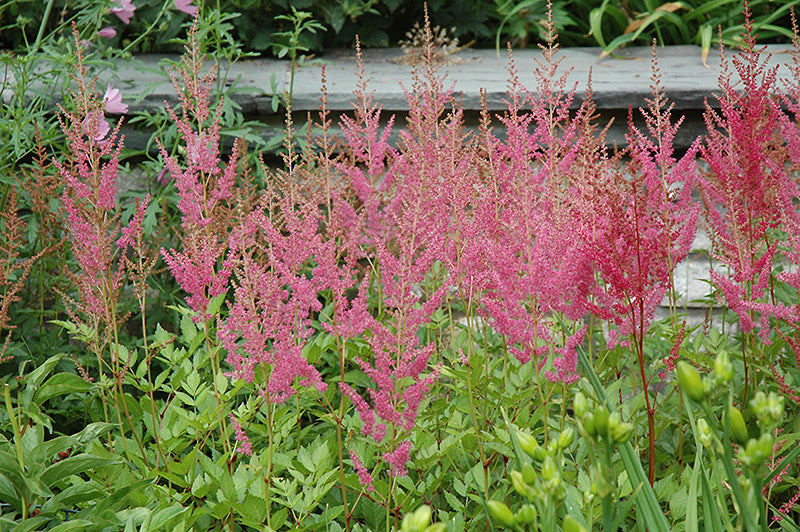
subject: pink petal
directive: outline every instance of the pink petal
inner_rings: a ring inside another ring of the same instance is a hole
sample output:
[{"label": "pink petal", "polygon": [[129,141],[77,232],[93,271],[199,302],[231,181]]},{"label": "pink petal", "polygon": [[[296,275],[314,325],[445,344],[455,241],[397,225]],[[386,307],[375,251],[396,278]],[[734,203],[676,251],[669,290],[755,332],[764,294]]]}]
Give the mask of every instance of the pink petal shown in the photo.
[{"label": "pink petal", "polygon": [[116,15],[123,23],[128,24],[130,21],[136,8],[131,0],[116,0],[116,5],[110,8],[110,12]]},{"label": "pink petal", "polygon": [[193,17],[197,15],[199,8],[193,5],[191,0],[174,0],[175,5],[176,9],[185,13]]},{"label": "pink petal", "polygon": [[104,111],[111,113],[118,113],[122,114],[127,113],[129,106],[122,103],[122,96],[119,90],[114,88],[110,83],[107,87],[103,100],[104,102]]},{"label": "pink petal", "polygon": [[112,26],[108,26],[98,31],[97,35],[104,38],[112,38],[116,36],[117,35],[117,31]]}]

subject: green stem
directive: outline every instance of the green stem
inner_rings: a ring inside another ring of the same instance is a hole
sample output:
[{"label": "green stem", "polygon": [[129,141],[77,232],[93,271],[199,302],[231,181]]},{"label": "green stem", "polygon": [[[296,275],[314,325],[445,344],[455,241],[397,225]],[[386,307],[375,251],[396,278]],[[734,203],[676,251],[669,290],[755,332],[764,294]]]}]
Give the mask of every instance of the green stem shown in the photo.
[{"label": "green stem", "polygon": [[25,467],[20,428],[11,400],[11,390],[10,385],[4,383],[4,392],[5,404],[8,415],[12,425],[12,429],[14,433],[14,438],[17,457],[22,472],[25,472]]},{"label": "green stem", "polygon": [[34,43],[33,49],[28,53],[35,54],[39,48],[44,35],[44,32],[55,0],[48,0],[40,25],[37,36],[36,40]]},{"label": "green stem", "polygon": [[171,0],[166,0],[160,11],[158,15],[151,25],[141,34],[124,48],[119,55],[125,55],[136,45],[152,32],[167,10]]}]

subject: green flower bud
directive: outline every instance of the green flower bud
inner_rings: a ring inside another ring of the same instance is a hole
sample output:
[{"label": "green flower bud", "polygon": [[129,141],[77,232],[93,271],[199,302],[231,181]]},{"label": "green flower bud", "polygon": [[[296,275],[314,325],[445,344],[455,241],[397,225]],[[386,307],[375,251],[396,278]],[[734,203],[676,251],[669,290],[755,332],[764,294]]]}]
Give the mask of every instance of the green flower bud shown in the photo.
[{"label": "green flower bud", "polygon": [[772,455],[773,451],[774,438],[771,433],[762,433],[758,441],[759,451],[768,457]]},{"label": "green flower bud", "polygon": [[535,495],[531,487],[525,481],[522,474],[518,471],[510,471],[509,476],[511,480],[512,485],[517,493],[531,500]]},{"label": "green flower bud", "polygon": [[730,427],[730,432],[732,440],[740,445],[746,444],[749,438],[748,432],[746,426],[742,413],[738,408],[732,406],[728,412],[728,419]]},{"label": "green flower bud", "polygon": [[622,422],[620,413],[615,411],[615,412],[610,413],[608,420],[608,435],[612,435],[616,427]]},{"label": "green flower bud", "polygon": [[738,455],[739,458],[742,463],[754,470],[758,469],[768,459],[772,452],[772,437],[768,434],[764,434],[759,440],[753,439],[749,440],[744,450],[740,449]]},{"label": "green flower bud", "polygon": [[425,531],[429,524],[432,516],[432,511],[430,507],[425,505],[419,507],[416,511],[406,516],[403,520],[401,530],[404,532],[425,532]]},{"label": "green flower bud", "polygon": [[491,500],[486,503],[491,517],[500,524],[508,528],[514,528],[516,525],[516,520],[514,515],[506,504],[500,501],[495,500]]},{"label": "green flower bud", "polygon": [[613,433],[610,435],[615,443],[624,443],[630,439],[634,432],[634,425],[630,423],[626,422],[622,422],[617,424],[614,428]]},{"label": "green flower bud", "polygon": [[426,528],[424,532],[446,532],[447,528],[447,526],[443,523],[439,522],[430,525]]},{"label": "green flower bud", "polygon": [[562,484],[560,473],[552,456],[547,455],[542,464],[541,478],[542,478],[544,491],[554,494],[557,493],[556,491]]},{"label": "green flower bud", "polygon": [[601,405],[595,410],[594,415],[594,422],[597,435],[601,437],[606,437],[608,434],[608,430],[609,412],[606,407]]},{"label": "green flower bud", "polygon": [[762,391],[759,391],[750,404],[762,427],[770,428],[782,418],[784,410],[784,400],[783,396],[779,396],[774,392],[770,392],[768,396]]},{"label": "green flower bud", "polygon": [[588,530],[579,523],[573,518],[569,515],[565,515],[562,525],[563,532],[588,532]]},{"label": "green flower bud", "polygon": [[587,402],[585,396],[579,391],[574,398],[573,409],[575,418],[579,420],[583,418],[587,414],[588,410]]},{"label": "green flower bud", "polygon": [[517,512],[515,516],[517,522],[523,524],[531,524],[537,519],[538,513],[535,506],[529,503],[521,506]]},{"label": "green flower bud", "polygon": [[520,447],[525,453],[532,457],[536,454],[537,450],[540,446],[534,437],[528,434],[521,432],[517,432],[516,437]]},{"label": "green flower bud", "polygon": [[720,351],[715,358],[714,367],[714,371],[721,383],[726,383],[730,382],[733,376],[734,370],[732,363],[730,361],[730,357],[726,351]]},{"label": "green flower bud", "polygon": [[533,456],[534,460],[539,461],[537,462],[542,462],[548,455],[544,447],[540,446],[535,449]]},{"label": "green flower bud", "polygon": [[571,445],[574,440],[575,432],[572,427],[566,427],[559,435],[557,442],[557,447],[559,450],[563,450],[567,448]]},{"label": "green flower bud", "polygon": [[598,435],[596,427],[594,414],[590,412],[586,414],[580,422],[580,425],[585,432],[588,437],[594,439]]},{"label": "green flower bud", "polygon": [[704,385],[697,370],[691,365],[684,361],[679,361],[676,367],[677,378],[680,386],[690,399],[699,403],[703,401],[706,397],[706,393]]},{"label": "green flower bud", "polygon": [[703,446],[707,449],[710,449],[713,441],[711,434],[710,428],[707,422],[704,418],[699,418],[696,423],[698,435],[698,439]]},{"label": "green flower bud", "polygon": [[527,462],[522,465],[521,471],[524,482],[528,484],[533,484],[536,480],[536,473],[531,463]]},{"label": "green flower bud", "polygon": [[558,450],[557,445],[557,440],[553,439],[552,439],[548,441],[546,448],[546,454],[553,456],[557,453]]}]

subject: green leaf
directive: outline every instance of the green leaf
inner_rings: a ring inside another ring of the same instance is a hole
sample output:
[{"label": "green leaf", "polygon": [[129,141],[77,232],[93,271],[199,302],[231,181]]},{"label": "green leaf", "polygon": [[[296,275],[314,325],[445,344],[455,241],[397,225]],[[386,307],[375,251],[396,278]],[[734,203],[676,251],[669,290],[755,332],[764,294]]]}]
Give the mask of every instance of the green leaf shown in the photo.
[{"label": "green leaf", "polygon": [[46,377],[55,367],[65,355],[64,353],[60,353],[51,357],[30,374],[27,378],[28,382],[32,383],[36,388],[40,387]]},{"label": "green leaf", "polygon": [[40,525],[47,523],[52,520],[52,517],[44,516],[37,516],[35,517],[31,517],[19,524],[14,528],[14,532],[26,532],[33,531],[39,529]]},{"label": "green leaf", "polygon": [[62,532],[83,531],[91,529],[95,524],[90,521],[83,519],[75,519],[61,523],[61,524],[49,529],[50,532]]},{"label": "green leaf", "polygon": [[71,456],[48,467],[41,473],[41,480],[48,486],[53,486],[56,482],[64,480],[71,476],[79,473],[96,469],[96,468],[120,463],[117,459],[105,458],[90,454],[81,454],[79,455]]},{"label": "green leaf", "polygon": [[88,391],[92,389],[93,385],[76,374],[68,373],[59,373],[49,378],[42,386],[37,389],[34,395],[34,402],[41,404],[53,397],[64,395],[71,393],[80,393]]},{"label": "green leaf", "polygon": [[140,491],[147,486],[153,483],[155,480],[143,480],[123,487],[117,490],[100,500],[93,510],[92,514],[93,518],[107,511],[110,511],[118,503],[123,501],[132,493]]},{"label": "green leaf", "polygon": [[170,506],[151,514],[148,527],[145,530],[152,531],[162,530],[173,524],[178,518],[182,514],[189,510],[189,508],[178,506]]},{"label": "green leaf", "polygon": [[96,422],[88,425],[82,430],[74,436],[82,446],[94,440],[107,433],[116,426],[115,424],[102,422]]}]

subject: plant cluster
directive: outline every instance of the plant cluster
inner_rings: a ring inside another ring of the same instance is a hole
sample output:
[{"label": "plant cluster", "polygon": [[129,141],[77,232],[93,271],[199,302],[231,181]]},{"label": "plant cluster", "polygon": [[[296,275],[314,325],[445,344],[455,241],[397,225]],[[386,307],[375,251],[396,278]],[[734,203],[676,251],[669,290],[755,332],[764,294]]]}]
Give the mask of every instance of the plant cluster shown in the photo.
[{"label": "plant cluster", "polygon": [[[553,13],[547,17],[543,58],[535,65],[536,93],[521,84],[510,47],[507,108],[497,117],[484,108],[479,132],[465,130],[462,108],[436,67],[434,38],[426,20],[424,46],[406,91],[410,115],[403,126],[383,117],[359,58],[353,113],[341,119],[337,136],[326,103],[324,68],[320,111],[302,137],[288,114],[281,164],[273,168],[247,153],[246,138],[224,145],[225,98],[216,91],[218,70],[203,68],[203,17],[189,29],[183,59],[169,70],[179,103],[164,110],[172,125],[152,141],[160,156],[163,186],[123,201],[117,189],[125,140],[120,128],[128,108],[118,88],[97,85],[76,26],[71,84],[57,115],[62,145],[41,143],[2,184],[0,310],[3,404],[0,414],[0,526],[22,530],[320,530],[433,532],[471,530],[798,530],[800,365],[800,217],[797,210],[800,139],[800,41],[796,37],[793,76],[782,86],[755,40],[752,15],[746,6],[742,49],[730,60],[724,58],[717,105],[706,110],[707,133],[682,154],[672,146],[680,125],[662,88],[654,51],[652,93],[646,107],[630,114],[626,147],[610,151],[589,90],[579,103],[560,64]],[[690,325],[680,310],[673,272],[690,251],[699,227],[713,240],[712,298],[727,309],[722,321]],[[654,310],[666,300],[669,315],[657,321]],[[121,21],[130,3],[114,2]],[[295,18],[295,38],[305,19]]]},{"label": "plant cluster", "polygon": [[[105,0],[101,2],[49,0],[45,2],[19,1],[0,5],[0,19],[5,23],[0,38],[6,47],[17,49],[51,32],[68,34],[71,20],[86,28],[85,38],[96,35],[127,48],[141,52],[181,51],[175,42],[182,30],[185,12],[191,16],[198,14],[207,26],[217,26],[220,34],[227,34],[247,52],[278,55],[289,45],[288,35],[292,30],[292,18],[301,13],[317,22],[326,31],[302,35],[301,47],[311,50],[352,47],[357,35],[363,45],[371,47],[396,46],[413,26],[424,18],[423,3],[409,0],[354,0],[343,2],[328,0],[218,0],[214,1],[166,0]],[[719,26],[725,43],[734,46],[740,43],[740,27],[743,21],[741,0],[688,0],[672,2],[655,2],[648,0],[559,0],[552,3],[553,22],[564,44],[572,46],[601,46],[607,54],[628,43],[649,44],[654,37],[662,44],[699,44],[707,54]],[[457,39],[485,47],[500,46],[510,41],[517,48],[546,41],[548,1],[544,0],[506,0],[459,2],[432,0],[426,3],[442,27],[453,27]],[[779,2],[755,0],[750,3],[754,24],[764,42],[790,42],[789,10],[798,0]]]}]

